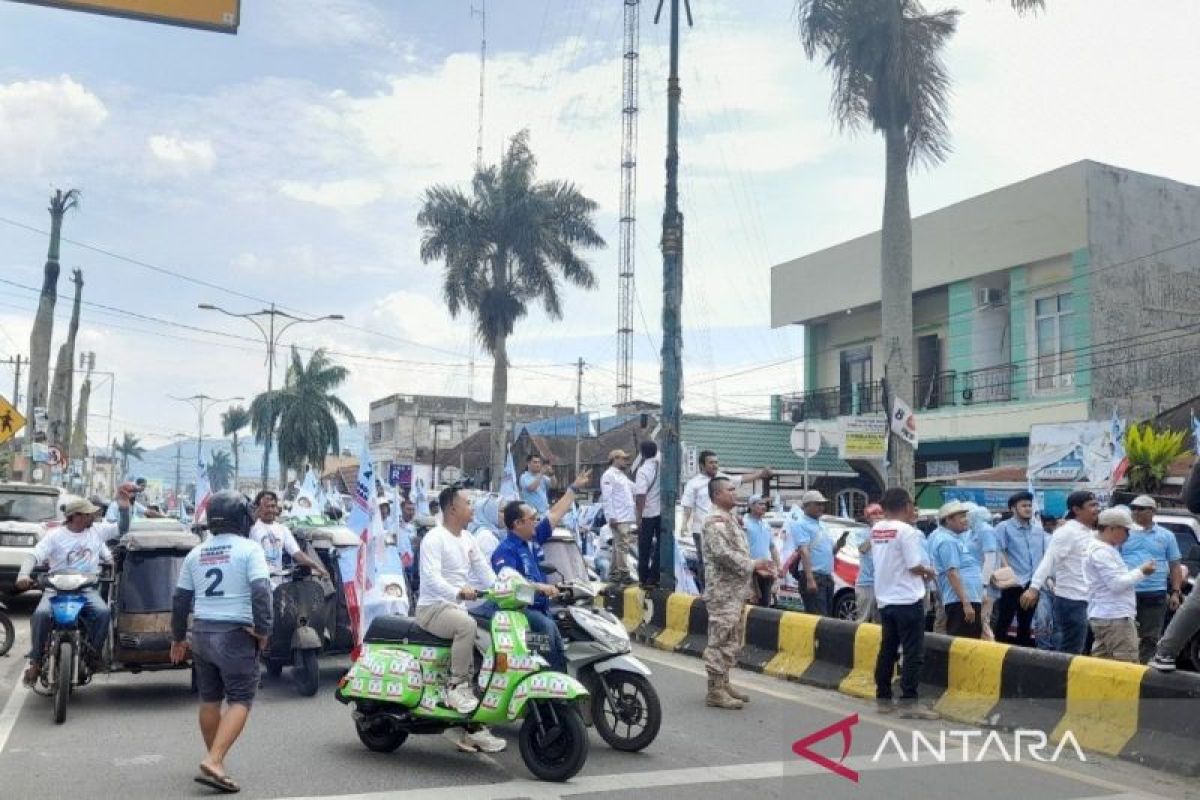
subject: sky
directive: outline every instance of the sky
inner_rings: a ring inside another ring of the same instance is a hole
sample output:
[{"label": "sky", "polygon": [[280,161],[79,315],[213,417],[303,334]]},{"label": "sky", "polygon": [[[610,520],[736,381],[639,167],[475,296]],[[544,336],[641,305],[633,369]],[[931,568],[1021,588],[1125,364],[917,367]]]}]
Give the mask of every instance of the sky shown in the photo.
[{"label": "sky", "polygon": [[[470,322],[450,317],[440,299],[440,265],[421,263],[416,217],[424,189],[438,183],[466,186],[476,149],[480,25],[467,0],[247,0],[236,37],[0,1],[0,360],[26,351],[46,247],[46,200],[54,188],[79,188],[83,203],[66,221],[61,294],[71,267],[84,270],[84,310],[78,349],[97,352],[97,369],[115,373],[114,435],[128,429],[155,446],[196,430],[195,413],[168,395],[252,396],[266,387],[264,348],[250,324],[196,308],[206,302],[240,313],[274,303],[297,314],[344,314],[347,322],[297,326],[284,339],[303,348],[327,347],[352,373],[342,395],[364,421],[371,401],[393,393],[490,394],[491,360],[471,346]],[[828,119],[829,76],[803,55],[788,0],[693,0],[696,28],[684,32],[681,199],[686,221],[684,319],[685,412],[765,415],[771,393],[801,389],[803,332],[769,329],[769,267],[878,228],[882,212],[883,146],[878,135],[841,133]],[[950,124],[953,152],[944,164],[911,176],[912,207],[916,215],[1084,158],[1200,184],[1198,78],[1200,2],[1179,0],[1140,4],[1136,15],[1121,0],[1052,0],[1040,15],[1019,17],[1002,1],[958,0],[964,15],[945,55],[954,84]],[[528,128],[542,179],[569,179],[600,204],[596,222],[609,247],[586,254],[598,278],[595,291],[568,290],[563,321],[533,310],[510,342],[512,401],[575,404],[575,359],[584,358],[583,405],[608,414],[615,399],[622,2],[613,0],[490,0],[483,155],[495,162],[512,134]],[[643,2],[633,394],[650,400],[658,397],[662,259],[657,246],[664,198],[666,32]],[[55,349],[65,332],[70,294],[60,299]],[[0,392],[9,394],[13,375],[0,366]],[[88,438],[102,445],[105,431],[95,419]]]}]

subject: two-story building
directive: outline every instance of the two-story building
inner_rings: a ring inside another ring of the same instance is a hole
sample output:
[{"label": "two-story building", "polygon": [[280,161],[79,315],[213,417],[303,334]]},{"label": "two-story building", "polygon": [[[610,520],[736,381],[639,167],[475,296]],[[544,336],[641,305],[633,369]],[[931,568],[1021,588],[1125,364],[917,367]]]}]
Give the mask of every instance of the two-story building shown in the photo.
[{"label": "two-story building", "polygon": [[[913,218],[913,405],[919,420],[917,478],[1025,462],[1030,425],[1107,418],[1115,409],[1135,422],[1200,393],[1200,188],[1095,162],[1082,161]],[[776,398],[776,414],[783,419],[829,421],[843,415],[882,413],[883,354],[880,341],[880,234],[876,232],[773,267],[772,272],[772,326],[804,325],[804,392]]]}]

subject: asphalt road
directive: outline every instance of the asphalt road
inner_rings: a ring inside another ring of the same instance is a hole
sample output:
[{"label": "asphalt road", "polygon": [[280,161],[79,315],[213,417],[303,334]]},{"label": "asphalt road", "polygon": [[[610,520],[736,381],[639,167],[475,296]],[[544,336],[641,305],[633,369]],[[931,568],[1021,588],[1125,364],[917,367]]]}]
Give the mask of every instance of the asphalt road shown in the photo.
[{"label": "asphalt road", "polygon": [[[516,728],[497,730],[511,742],[508,751],[494,756],[460,753],[442,736],[414,736],[394,754],[369,753],[356,739],[348,709],[333,699],[332,688],[345,662],[339,657],[324,660],[321,691],[316,698],[297,697],[287,680],[266,681],[245,734],[227,763],[247,797],[441,800],[575,797],[602,800],[653,796],[657,800],[723,799],[920,797],[924,800],[994,798],[1200,798],[1200,784],[1094,755],[1079,763],[1072,753],[1057,764],[1003,762],[994,748],[978,762],[980,737],[969,741],[966,758],[951,734],[944,763],[937,763],[924,749],[916,763],[911,758],[912,730],[937,743],[939,732],[963,729],[947,723],[912,723],[876,715],[870,705],[851,698],[752,674],[738,674],[739,682],[752,693],[752,704],[742,712],[720,711],[703,706],[703,670],[698,660],[641,648],[638,653],[652,666],[666,718],[659,739],[641,754],[612,752],[594,733],[587,767],[565,786],[535,782],[524,768],[516,748]],[[101,676],[73,696],[66,725],[53,725],[48,701],[18,686],[31,599],[22,598],[13,603],[20,639],[9,658],[0,659],[0,796],[42,798],[114,797],[129,800],[212,796],[212,792],[191,782],[202,753],[187,673]],[[811,748],[858,775],[855,781],[794,754],[794,742],[857,714],[848,755],[843,762],[839,734]],[[894,744],[875,757],[889,731],[907,752],[901,759]]]}]

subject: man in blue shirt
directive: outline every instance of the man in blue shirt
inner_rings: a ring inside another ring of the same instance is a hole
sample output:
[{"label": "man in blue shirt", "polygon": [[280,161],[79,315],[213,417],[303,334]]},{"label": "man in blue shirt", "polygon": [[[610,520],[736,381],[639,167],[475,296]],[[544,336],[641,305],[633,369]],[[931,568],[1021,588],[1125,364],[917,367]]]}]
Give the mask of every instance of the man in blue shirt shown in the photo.
[{"label": "man in blue shirt", "polygon": [[[1045,554],[1049,537],[1044,528],[1033,524],[1033,495],[1026,490],[1011,495],[1007,503],[1012,516],[995,527],[998,551],[1012,572],[1018,584],[1001,590],[997,606],[995,641],[1029,647],[1033,645],[1031,630],[1037,607],[1025,609],[1020,606],[1020,596],[1029,585],[1035,570]],[[1014,617],[1017,621],[1017,634],[1014,640],[1009,633]]]},{"label": "man in blue shirt", "polygon": [[804,493],[801,499],[802,514],[799,520],[791,525],[789,530],[797,555],[793,557],[791,573],[799,583],[805,612],[827,617],[832,612],[834,587],[832,575],[834,567],[833,543],[821,521],[828,500],[818,491],[813,490]]},{"label": "man in blue shirt", "polygon": [[864,508],[864,516],[867,524],[863,527],[855,529],[851,536],[850,542],[859,551],[859,570],[855,583],[856,619],[860,622],[880,622],[874,591],[874,561],[871,552],[871,530],[876,523],[884,519],[883,507],[877,503],[873,503]]},{"label": "man in blue shirt", "polygon": [[982,570],[971,549],[966,533],[969,529],[968,508],[965,504],[955,501],[942,505],[939,511],[940,526],[929,538],[929,552],[933,567],[937,574],[938,589],[945,609],[948,635],[979,639],[982,635]]},{"label": "man in blue shirt", "polygon": [[526,503],[533,507],[538,514],[544,515],[549,511],[548,490],[553,482],[553,478],[540,455],[532,454],[526,459],[526,470],[521,475],[518,483],[522,502]]},{"label": "man in blue shirt", "polygon": [[1133,499],[1130,507],[1134,521],[1138,527],[1130,530],[1128,538],[1120,549],[1123,561],[1132,569],[1139,567],[1147,561],[1154,561],[1156,570],[1136,585],[1137,625],[1140,663],[1148,663],[1155,653],[1156,644],[1163,631],[1166,609],[1177,610],[1182,599],[1181,586],[1181,554],[1174,534],[1153,521],[1158,503],[1151,497],[1143,495]]},{"label": "man in blue shirt", "polygon": [[[749,510],[743,521],[751,559],[756,561],[766,559],[774,564],[774,573],[779,573],[780,561],[777,549],[774,543],[771,527],[764,517],[767,507],[765,499],[760,495],[753,495],[749,500]],[[772,595],[774,584],[774,575],[755,572],[753,577],[757,596],[756,601],[759,606],[768,607],[772,606]]]},{"label": "man in blue shirt", "polygon": [[585,468],[555,504],[541,520],[531,505],[522,501],[513,501],[505,505],[503,515],[507,535],[491,555],[492,568],[500,579],[507,573],[516,573],[531,583],[539,594],[532,605],[525,608],[525,612],[531,631],[546,637],[549,643],[547,658],[552,669],[566,673],[567,667],[564,642],[549,611],[549,600],[558,596],[558,588],[549,584],[537,558],[540,546],[550,539],[557,524],[573,505],[576,492],[589,484],[591,471]]},{"label": "man in blue shirt", "polygon": [[[201,763],[195,781],[227,793],[238,792],[240,787],[226,772],[223,760],[243,730],[259,683],[258,656],[272,630],[273,612],[270,573],[262,548],[247,538],[255,520],[248,499],[238,493],[227,489],[212,496],[207,508],[208,527],[212,537],[189,553],[183,562],[173,601],[171,661],[180,664],[191,647],[200,703],[199,725],[209,754]],[[189,613],[193,616],[190,642],[186,639]],[[222,701],[229,703],[222,714]]]}]

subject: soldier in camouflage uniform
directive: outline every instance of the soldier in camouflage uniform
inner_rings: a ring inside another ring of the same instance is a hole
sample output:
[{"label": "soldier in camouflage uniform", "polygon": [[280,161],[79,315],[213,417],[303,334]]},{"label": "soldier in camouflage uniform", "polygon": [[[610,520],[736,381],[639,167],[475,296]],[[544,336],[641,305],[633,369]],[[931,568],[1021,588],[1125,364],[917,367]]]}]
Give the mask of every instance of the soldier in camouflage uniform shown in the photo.
[{"label": "soldier in camouflage uniform", "polygon": [[736,502],[736,489],[726,477],[715,477],[710,482],[708,488],[713,510],[704,523],[702,543],[705,568],[704,598],[709,618],[708,641],[703,656],[708,676],[707,705],[725,709],[741,709],[750,697],[730,685],[729,671],[735,665],[743,636],[743,606],[752,593],[752,574],[757,570],[770,569],[771,565],[768,559],[756,561],[751,558],[745,533],[732,511]]}]

